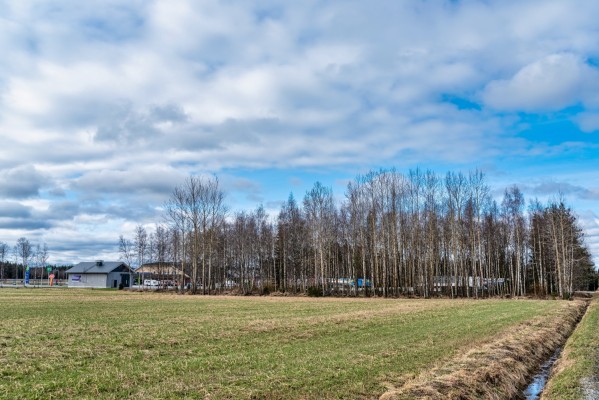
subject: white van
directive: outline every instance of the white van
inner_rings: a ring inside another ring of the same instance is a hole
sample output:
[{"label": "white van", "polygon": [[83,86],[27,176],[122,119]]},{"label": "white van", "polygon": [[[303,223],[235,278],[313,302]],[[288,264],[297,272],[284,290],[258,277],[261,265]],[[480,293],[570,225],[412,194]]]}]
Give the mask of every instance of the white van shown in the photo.
[{"label": "white van", "polygon": [[145,280],[144,281],[144,286],[154,287],[158,287],[159,285],[159,281],[157,280],[153,280],[147,279]]}]

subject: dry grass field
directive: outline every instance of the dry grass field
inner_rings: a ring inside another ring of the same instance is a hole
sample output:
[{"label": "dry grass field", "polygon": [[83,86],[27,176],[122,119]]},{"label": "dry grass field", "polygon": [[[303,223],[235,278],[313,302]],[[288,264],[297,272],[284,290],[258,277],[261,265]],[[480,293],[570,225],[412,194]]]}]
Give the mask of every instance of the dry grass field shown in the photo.
[{"label": "dry grass field", "polygon": [[2,289],[0,296],[0,399],[44,398],[103,399],[139,398],[240,399],[295,399],[378,398],[386,389],[493,339],[507,335],[516,325],[532,319],[554,316],[569,307],[568,302],[525,300],[407,300],[262,297],[211,297],[95,290],[57,289]]}]

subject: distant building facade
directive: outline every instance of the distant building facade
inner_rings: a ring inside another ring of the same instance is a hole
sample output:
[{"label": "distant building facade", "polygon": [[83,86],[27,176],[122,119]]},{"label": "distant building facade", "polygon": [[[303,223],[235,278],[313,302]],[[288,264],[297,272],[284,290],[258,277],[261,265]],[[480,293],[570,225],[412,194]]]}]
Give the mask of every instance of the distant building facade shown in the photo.
[{"label": "distant building facade", "polygon": [[[163,282],[168,281],[180,284],[181,278],[181,266],[177,264],[168,262],[164,263],[153,262],[144,264],[136,269],[137,279],[141,280],[148,279],[154,279]],[[183,283],[186,283],[190,281],[190,275],[183,273]]]},{"label": "distant building facade", "polygon": [[131,286],[131,274],[134,272],[124,262],[114,262],[99,260],[92,262],[82,262],[74,266],[66,271],[68,279],[68,288],[126,288]]}]

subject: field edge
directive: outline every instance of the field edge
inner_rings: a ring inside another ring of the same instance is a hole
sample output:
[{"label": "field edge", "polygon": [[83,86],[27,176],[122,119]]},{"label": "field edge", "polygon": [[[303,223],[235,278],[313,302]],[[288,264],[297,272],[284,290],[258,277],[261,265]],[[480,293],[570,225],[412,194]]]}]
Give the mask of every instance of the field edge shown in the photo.
[{"label": "field edge", "polygon": [[450,360],[442,366],[419,376],[399,388],[392,389],[380,395],[380,400],[402,400],[418,398],[438,399],[445,398],[479,398],[494,399],[517,398],[529,380],[547,358],[568,339],[587,309],[588,302],[575,300],[569,303],[563,312],[546,319],[539,319],[520,324],[513,334],[504,337]]}]

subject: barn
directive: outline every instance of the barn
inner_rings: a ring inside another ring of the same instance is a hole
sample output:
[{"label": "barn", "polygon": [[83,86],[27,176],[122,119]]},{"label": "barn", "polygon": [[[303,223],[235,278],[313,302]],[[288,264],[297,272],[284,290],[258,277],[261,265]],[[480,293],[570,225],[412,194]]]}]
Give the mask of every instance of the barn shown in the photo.
[{"label": "barn", "polygon": [[68,278],[68,288],[125,288],[130,287],[132,270],[124,262],[114,262],[99,260],[93,262],[82,262],[74,266],[66,271]]}]

